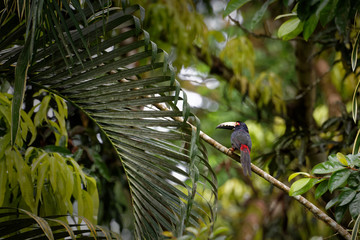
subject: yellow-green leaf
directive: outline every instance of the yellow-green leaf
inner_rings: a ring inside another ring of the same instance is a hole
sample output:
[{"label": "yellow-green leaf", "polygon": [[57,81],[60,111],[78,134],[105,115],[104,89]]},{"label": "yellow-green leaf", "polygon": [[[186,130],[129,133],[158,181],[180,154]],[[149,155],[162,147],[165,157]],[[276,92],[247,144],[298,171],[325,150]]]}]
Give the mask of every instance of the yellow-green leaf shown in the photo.
[{"label": "yellow-green leaf", "polygon": [[87,191],[83,190],[82,189],[81,193],[83,201],[83,208],[87,210],[83,212],[83,216],[93,223],[96,224],[96,219],[94,216],[94,208],[92,199],[90,195]]},{"label": "yellow-green leaf", "polygon": [[99,205],[99,197],[96,182],[95,178],[87,176],[86,175],[87,185],[87,192],[88,192],[92,202],[93,208],[94,217],[93,218],[98,215]]},{"label": "yellow-green leaf", "polygon": [[18,184],[19,182],[21,193],[22,193],[22,197],[26,203],[34,213],[36,212],[34,195],[33,194],[33,183],[31,177],[31,172],[30,168],[26,163],[18,150],[16,148],[11,151],[11,156],[14,160],[17,172]]},{"label": "yellow-green leaf", "polygon": [[41,195],[42,190],[44,185],[45,179],[47,177],[48,173],[49,163],[48,161],[45,161],[39,166],[37,174],[36,191],[36,196],[35,200],[36,208],[37,208]]},{"label": "yellow-green leaf", "polygon": [[86,176],[83,172],[80,166],[79,165],[74,159],[70,158],[69,159],[70,163],[73,165],[74,169],[74,171],[78,173],[80,176],[83,183],[85,187],[87,186],[86,177]]},{"label": "yellow-green leaf", "polygon": [[314,178],[303,178],[294,182],[291,186],[289,191],[289,195],[292,196],[300,195],[306,192],[315,185],[318,180]]},{"label": "yellow-green leaf", "polygon": [[47,122],[48,122],[47,115],[49,104],[51,97],[48,95],[46,95],[41,102],[40,107],[37,113],[35,114],[34,121],[35,126],[41,126],[42,122],[45,120]]},{"label": "yellow-green leaf", "polygon": [[348,166],[348,163],[346,158],[342,153],[338,152],[336,155],[338,160],[339,160],[339,162],[345,166]]},{"label": "yellow-green leaf", "polygon": [[297,176],[299,175],[303,175],[308,177],[311,175],[309,173],[303,172],[298,172],[291,174],[288,178],[288,180],[289,182]]},{"label": "yellow-green leaf", "polygon": [[17,184],[17,176],[15,171],[13,171],[14,166],[14,162],[15,160],[13,156],[11,147],[10,146],[6,148],[5,153],[6,164],[8,171],[8,179],[11,186],[11,187],[15,188],[15,187]]},{"label": "yellow-green leaf", "polygon": [[70,199],[73,193],[74,189],[74,178],[72,170],[72,167],[68,165],[66,165],[67,170],[65,172],[66,176],[65,179],[67,188],[66,191],[66,199]]},{"label": "yellow-green leaf", "polygon": [[55,193],[56,191],[57,193],[57,168],[56,168],[57,166],[55,157],[50,155],[49,159],[50,167],[50,182],[52,187]]},{"label": "yellow-green leaf", "polygon": [[10,144],[10,133],[5,134],[3,137],[0,138],[0,159],[4,157],[5,151]]},{"label": "yellow-green leaf", "polygon": [[283,39],[284,40],[289,40],[295,38],[303,29],[303,24],[298,17],[293,17],[285,22],[281,25],[278,31],[278,37]]},{"label": "yellow-green leaf", "polygon": [[[25,124],[28,130],[30,130],[31,134],[31,139],[29,143],[30,146],[36,138],[37,133],[36,128],[33,122],[26,112],[25,111],[21,111],[21,117]],[[26,140],[26,135],[25,138],[23,137],[24,140]]]}]

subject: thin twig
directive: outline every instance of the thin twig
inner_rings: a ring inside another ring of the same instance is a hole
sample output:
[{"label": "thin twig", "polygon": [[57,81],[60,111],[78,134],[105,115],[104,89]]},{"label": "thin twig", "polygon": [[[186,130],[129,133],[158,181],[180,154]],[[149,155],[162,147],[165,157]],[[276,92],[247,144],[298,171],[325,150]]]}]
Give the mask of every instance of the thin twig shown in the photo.
[{"label": "thin twig", "polygon": [[230,16],[228,16],[231,21],[242,30],[246,33],[246,34],[251,35],[256,38],[266,38],[274,40],[282,40],[282,39],[265,34],[261,34],[255,33],[251,31],[246,28],[237,20],[236,20],[229,15]]}]

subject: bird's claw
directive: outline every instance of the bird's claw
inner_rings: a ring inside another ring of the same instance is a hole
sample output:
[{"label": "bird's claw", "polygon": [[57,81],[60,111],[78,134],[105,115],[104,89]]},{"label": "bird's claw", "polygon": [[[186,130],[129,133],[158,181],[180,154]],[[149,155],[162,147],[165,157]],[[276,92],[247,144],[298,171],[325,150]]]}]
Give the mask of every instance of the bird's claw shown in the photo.
[{"label": "bird's claw", "polygon": [[236,150],[232,147],[228,149],[227,153],[228,155],[230,151],[232,153]]}]

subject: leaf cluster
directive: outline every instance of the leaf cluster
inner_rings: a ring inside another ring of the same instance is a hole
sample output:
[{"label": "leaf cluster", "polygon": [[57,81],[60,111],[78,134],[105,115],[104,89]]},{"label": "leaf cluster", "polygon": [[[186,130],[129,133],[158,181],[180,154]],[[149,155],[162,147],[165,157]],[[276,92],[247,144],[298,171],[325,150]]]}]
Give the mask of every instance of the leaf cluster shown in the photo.
[{"label": "leaf cluster", "polygon": [[[16,207],[21,206],[35,214],[44,215],[51,215],[73,213],[73,206],[75,199],[77,202],[77,211],[80,216],[85,216],[91,221],[95,223],[98,210],[98,194],[95,179],[85,174],[70,152],[65,148],[68,139],[65,124],[67,113],[66,105],[65,101],[57,96],[42,91],[33,95],[36,97],[41,93],[45,93],[44,97],[28,113],[21,109],[20,130],[18,134],[21,135],[17,139],[17,146],[12,147],[10,141],[10,123],[11,101],[12,95],[0,93],[0,97],[1,101],[0,106],[0,120],[7,131],[1,136],[0,159],[0,184],[1,188],[0,193],[0,206],[11,206]],[[32,146],[37,136],[39,128],[43,126],[43,122],[46,122],[56,138],[55,145],[47,145],[43,149]],[[51,99],[56,103],[56,107],[52,108],[50,104]],[[54,120],[48,116],[49,110],[54,114]]]},{"label": "leaf cluster", "polygon": [[[14,98],[16,103],[12,111],[11,126],[13,135],[12,139],[16,140],[17,124],[26,84],[35,87],[44,88],[59,96],[77,108],[100,129],[102,136],[107,139],[120,158],[121,164],[116,165],[124,168],[132,199],[136,238],[158,239],[162,231],[169,230],[178,236],[182,235],[186,226],[199,226],[201,222],[205,223],[214,221],[217,197],[216,177],[208,162],[205,148],[199,140],[199,121],[191,114],[185,93],[180,96],[180,88],[169,55],[152,42],[148,33],[142,29],[143,9],[139,5],[129,6],[125,4],[118,8],[112,8],[107,4],[103,5],[87,0],[84,9],[75,6],[59,11],[52,7],[49,14],[59,16],[61,22],[48,23],[55,32],[62,31],[64,44],[75,51],[63,53],[66,49],[61,45],[55,35],[37,35],[37,42],[46,42],[26,61],[19,61],[25,58],[18,53],[30,54],[23,45],[15,45],[23,35],[12,35],[11,30],[5,33],[11,37],[0,49],[1,70],[8,80],[17,75],[17,69],[22,70],[14,85]],[[192,127],[188,122],[190,116],[197,128]],[[45,1],[47,5],[55,5],[56,1]],[[78,24],[85,17],[87,24]],[[65,23],[70,31],[63,30]]]},{"label": "leaf cluster", "polygon": [[[276,19],[284,17],[290,17],[290,19],[284,22],[280,27],[277,35],[284,40],[290,40],[302,33],[304,39],[307,41],[314,32],[320,22],[322,28],[331,22],[332,22],[343,38],[347,38],[349,31],[348,27],[349,20],[354,18],[357,10],[360,6],[358,1],[344,0],[346,1],[330,0],[324,1],[298,1],[290,14],[279,15]],[[314,37],[317,41],[322,36],[318,35]]]},{"label": "leaf cluster", "polygon": [[313,167],[311,174],[304,172],[299,172],[291,174],[288,180],[290,181],[297,176],[302,175],[300,176],[304,177],[292,183],[289,194],[291,196],[301,195],[309,190],[316,185],[315,196],[316,199],[320,198],[325,192],[335,193],[335,189],[337,193],[326,205],[325,208],[328,209],[335,206],[335,215],[336,219],[339,223],[348,209],[353,219],[356,219],[360,212],[360,175],[359,171],[360,165],[360,154],[353,155],[352,153],[345,156],[341,153],[337,153],[336,155],[333,154],[329,156],[327,161],[318,164]]}]

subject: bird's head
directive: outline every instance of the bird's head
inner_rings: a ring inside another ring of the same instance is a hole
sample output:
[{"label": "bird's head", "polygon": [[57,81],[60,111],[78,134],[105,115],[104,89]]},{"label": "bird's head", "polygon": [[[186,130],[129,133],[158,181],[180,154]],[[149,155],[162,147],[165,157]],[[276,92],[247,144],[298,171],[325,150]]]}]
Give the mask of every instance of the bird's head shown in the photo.
[{"label": "bird's head", "polygon": [[245,130],[247,133],[248,131],[247,125],[243,122],[239,121],[235,121],[237,122],[225,122],[220,124],[215,128],[227,129],[231,130],[240,129]]}]

